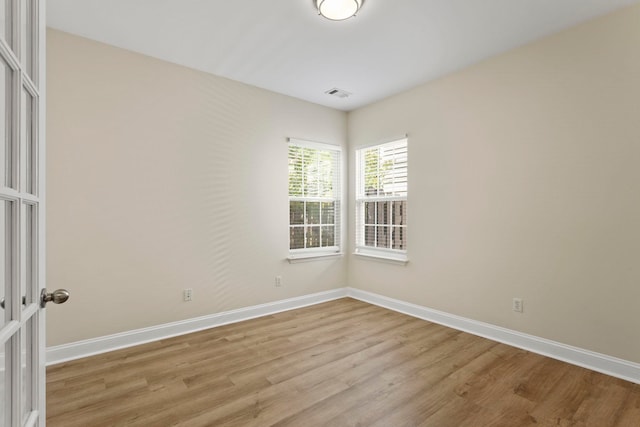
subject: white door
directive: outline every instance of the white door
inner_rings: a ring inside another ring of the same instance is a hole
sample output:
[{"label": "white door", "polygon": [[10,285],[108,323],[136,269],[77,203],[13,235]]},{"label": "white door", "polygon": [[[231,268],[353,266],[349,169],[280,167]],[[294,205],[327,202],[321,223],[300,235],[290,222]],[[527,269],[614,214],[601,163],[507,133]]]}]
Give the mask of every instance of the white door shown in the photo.
[{"label": "white door", "polygon": [[[44,210],[44,90],[45,76],[44,71],[45,29],[44,0],[0,0],[0,427],[45,426],[45,318],[41,294],[44,287],[44,239],[45,233]],[[66,299],[59,292],[55,298]]]}]

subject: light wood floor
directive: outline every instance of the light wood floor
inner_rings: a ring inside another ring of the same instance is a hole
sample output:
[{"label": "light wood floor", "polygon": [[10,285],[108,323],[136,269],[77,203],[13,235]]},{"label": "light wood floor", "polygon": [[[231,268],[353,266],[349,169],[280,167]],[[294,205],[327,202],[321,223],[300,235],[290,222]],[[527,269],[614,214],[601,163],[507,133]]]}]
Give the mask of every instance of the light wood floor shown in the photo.
[{"label": "light wood floor", "polygon": [[53,366],[48,369],[47,414],[49,427],[150,426],[377,426],[382,427],[423,426],[449,427],[516,426],[640,426],[640,386],[348,298]]}]

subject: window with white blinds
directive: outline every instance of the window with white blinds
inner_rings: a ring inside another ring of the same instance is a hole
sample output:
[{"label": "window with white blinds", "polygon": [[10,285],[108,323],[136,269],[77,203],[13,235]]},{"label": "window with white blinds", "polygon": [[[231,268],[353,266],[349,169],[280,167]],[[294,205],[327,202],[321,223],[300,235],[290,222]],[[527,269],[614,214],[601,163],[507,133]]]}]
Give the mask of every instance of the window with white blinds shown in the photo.
[{"label": "window with white blinds", "polygon": [[340,169],[340,147],[333,145],[290,139],[288,155],[289,197],[289,247],[291,256],[309,256],[340,252]]},{"label": "window with white blinds", "polygon": [[408,148],[408,139],[399,140],[356,150],[356,253],[361,254],[406,261],[407,245]]}]

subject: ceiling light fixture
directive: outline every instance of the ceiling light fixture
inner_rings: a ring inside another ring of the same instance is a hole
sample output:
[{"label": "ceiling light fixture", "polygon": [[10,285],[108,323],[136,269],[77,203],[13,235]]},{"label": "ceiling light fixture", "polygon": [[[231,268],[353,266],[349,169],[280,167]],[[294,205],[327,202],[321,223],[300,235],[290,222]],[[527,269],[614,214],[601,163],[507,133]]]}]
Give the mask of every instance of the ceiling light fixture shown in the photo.
[{"label": "ceiling light fixture", "polygon": [[314,0],[319,14],[330,20],[339,21],[354,17],[359,10],[364,2],[364,0]]}]

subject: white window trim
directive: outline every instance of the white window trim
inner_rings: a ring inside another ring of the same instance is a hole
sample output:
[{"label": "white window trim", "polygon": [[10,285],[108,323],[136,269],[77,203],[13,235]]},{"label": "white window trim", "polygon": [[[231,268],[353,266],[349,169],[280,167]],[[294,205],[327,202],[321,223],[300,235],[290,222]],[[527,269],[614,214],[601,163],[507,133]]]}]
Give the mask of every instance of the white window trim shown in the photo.
[{"label": "white window trim", "polygon": [[372,148],[396,143],[403,140],[407,140],[408,145],[408,134],[403,137],[391,142],[370,144],[360,146],[355,149],[356,171],[356,188],[355,209],[356,215],[355,222],[356,230],[355,250],[353,255],[371,260],[401,265],[405,265],[409,262],[407,249],[403,250],[384,248],[379,248],[361,245],[358,239],[359,228],[364,226],[364,218],[360,218],[358,215],[364,215],[364,212],[359,212],[358,206],[365,202],[405,201],[409,201],[407,196],[373,196],[365,197],[361,194],[360,181],[362,178],[360,175],[361,169],[359,153]]},{"label": "white window trim", "polygon": [[315,197],[288,197],[288,203],[293,200],[304,201],[316,201],[320,202],[337,201],[338,210],[334,211],[336,228],[337,233],[334,238],[337,244],[329,247],[294,249],[289,249],[286,259],[290,264],[335,258],[343,256],[342,250],[344,221],[343,214],[344,199],[343,168],[343,150],[340,145],[304,140],[293,138],[287,138],[288,145],[292,145],[320,150],[329,150],[337,152],[338,156],[337,167],[335,180],[338,186],[337,194],[337,198]]},{"label": "white window trim", "polygon": [[293,252],[296,250],[292,250],[289,255],[286,259],[291,264],[295,263],[304,262],[342,257],[343,253],[339,249],[338,247],[332,247],[330,248],[320,248],[323,249],[335,249],[334,251],[322,250],[311,252],[311,249],[304,250],[304,252],[299,253]]},{"label": "white window trim", "polygon": [[328,143],[319,142],[304,140],[293,138],[287,138],[288,144],[292,144],[303,147],[307,148],[311,148],[321,150],[331,150],[339,152],[342,154],[342,146]]},{"label": "white window trim", "polygon": [[356,256],[373,260],[378,261],[401,265],[406,265],[409,261],[406,251],[388,250],[377,248],[361,247],[357,247],[353,254]]}]

